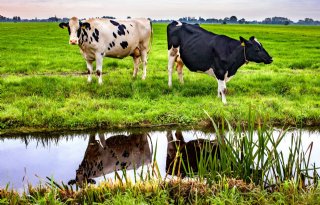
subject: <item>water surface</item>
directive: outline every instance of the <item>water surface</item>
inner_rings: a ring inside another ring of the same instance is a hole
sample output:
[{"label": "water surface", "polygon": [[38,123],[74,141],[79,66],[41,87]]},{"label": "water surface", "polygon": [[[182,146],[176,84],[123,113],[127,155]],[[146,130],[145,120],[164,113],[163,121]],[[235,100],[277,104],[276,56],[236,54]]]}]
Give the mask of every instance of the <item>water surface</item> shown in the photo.
[{"label": "water surface", "polygon": [[[126,167],[128,177],[134,178],[134,167],[139,174],[142,170],[146,170],[152,161],[157,146],[156,160],[162,177],[166,175],[166,164],[171,151],[168,142],[174,140],[183,140],[187,143],[197,139],[215,139],[215,134],[194,130],[182,131],[170,130],[166,131],[129,132],[103,132],[91,133],[57,134],[53,135],[49,133],[38,135],[10,136],[0,137],[0,187],[4,187],[9,183],[10,188],[12,188],[23,191],[27,184],[37,185],[40,183],[48,182],[47,177],[54,179],[58,183],[64,182],[66,184],[71,180],[81,180],[81,176],[90,175],[97,182],[106,179],[114,180],[115,176],[114,171]],[[310,163],[320,167],[319,155],[320,156],[320,136],[319,131],[312,131],[302,130],[303,139],[302,143],[305,150],[312,141],[314,145],[311,157]],[[287,157],[291,136],[298,136],[301,132],[297,130],[287,133],[287,137],[279,144],[279,150],[283,151],[286,158]],[[274,136],[278,136],[278,131],[274,131]],[[119,175],[123,174],[120,170]]]}]

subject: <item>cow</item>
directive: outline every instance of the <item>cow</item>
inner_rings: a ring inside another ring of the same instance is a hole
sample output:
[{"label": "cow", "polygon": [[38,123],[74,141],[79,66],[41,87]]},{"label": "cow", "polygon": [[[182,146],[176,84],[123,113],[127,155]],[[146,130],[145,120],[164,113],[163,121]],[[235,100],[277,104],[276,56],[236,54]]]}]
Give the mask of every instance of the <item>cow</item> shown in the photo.
[{"label": "cow", "polygon": [[248,40],[247,40],[240,36],[240,41],[224,35],[219,35],[208,31],[202,28],[198,25],[193,25],[176,21],[174,21],[167,26],[168,61],[168,85],[170,89],[172,86],[172,72],[175,61],[177,64],[176,68],[178,73],[180,83],[183,83],[183,73],[182,69],[184,65],[192,72],[202,72],[207,74],[216,78],[218,82],[218,97],[222,97],[222,103],[227,104],[226,95],[227,91],[226,84],[242,65],[250,61],[258,63],[262,63],[269,64],[273,62],[272,58],[257,39],[253,36]]},{"label": "cow", "polygon": [[126,169],[126,170],[133,169],[137,169],[141,166],[150,164],[152,156],[152,148],[149,147],[148,139],[149,135],[145,133],[137,133],[139,134],[122,135],[118,135],[112,136],[106,139],[103,134],[99,134],[99,140],[96,140],[95,134],[91,134],[89,138],[88,145],[81,163],[76,171],[76,177],[68,182],[69,185],[77,184],[81,186],[85,183],[96,183],[93,178],[99,177],[115,171]]},{"label": "cow", "polygon": [[141,58],[143,65],[143,70],[142,79],[146,79],[147,69],[147,55],[151,46],[153,35],[152,25],[150,20],[142,18],[136,19],[129,19],[123,20],[98,18],[94,19],[89,19],[85,21],[81,21],[76,17],[72,17],[68,23],[63,22],[59,24],[59,27],[64,28],[68,28],[70,38],[69,40],[69,44],[74,45],[79,45],[80,51],[87,63],[88,75],[88,82],[91,82],[92,78],[91,75],[93,71],[93,62],[96,61],[96,71],[98,78],[98,83],[102,85],[102,73],[103,57],[117,58],[121,59],[128,56],[132,56],[134,63],[133,77],[137,76]]},{"label": "cow", "polygon": [[166,173],[172,175],[176,175],[182,177],[187,176],[191,172],[195,174],[198,172],[198,168],[200,159],[200,157],[207,159],[211,155],[213,160],[215,158],[220,160],[220,149],[217,140],[199,139],[192,140],[188,142],[185,142],[184,138],[181,131],[177,130],[175,134],[176,140],[173,139],[173,135],[171,131],[167,131],[167,136],[168,144],[167,148],[166,167]]}]

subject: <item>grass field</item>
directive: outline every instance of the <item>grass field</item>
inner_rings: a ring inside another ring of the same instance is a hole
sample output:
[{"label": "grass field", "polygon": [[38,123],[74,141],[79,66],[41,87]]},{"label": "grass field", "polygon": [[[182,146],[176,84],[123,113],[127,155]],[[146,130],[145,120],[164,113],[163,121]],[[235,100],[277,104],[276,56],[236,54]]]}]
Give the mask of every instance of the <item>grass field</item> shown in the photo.
[{"label": "grass field", "polygon": [[266,120],[273,125],[297,125],[320,126],[320,27],[314,26],[275,26],[253,25],[201,25],[206,29],[219,34],[224,34],[237,39],[241,36],[248,38],[253,35],[258,39],[273,58],[274,62],[269,65],[250,63],[241,67],[236,75],[227,85],[229,92],[227,96],[228,105],[223,105],[216,95],[217,91],[217,81],[208,75],[190,72],[184,68],[185,85],[179,85],[177,74],[173,74],[173,89],[169,89],[167,85],[167,57],[166,24],[154,24],[154,37],[152,49],[149,59],[147,78],[145,82],[141,80],[141,69],[136,80],[132,78],[133,66],[131,57],[121,60],[104,58],[103,73],[104,84],[99,86],[95,77],[90,85],[86,79],[86,64],[79,51],[78,46],[69,46],[68,41],[68,32],[59,28],[57,23],[1,23],[0,45],[0,126],[1,130],[30,128],[35,129],[43,128],[55,129],[60,128],[67,129],[98,128],[118,128],[167,124],[174,124],[192,126],[205,126],[209,121],[204,109],[217,121],[226,118],[233,124],[245,123],[248,118],[248,112],[251,108],[260,118]]}]

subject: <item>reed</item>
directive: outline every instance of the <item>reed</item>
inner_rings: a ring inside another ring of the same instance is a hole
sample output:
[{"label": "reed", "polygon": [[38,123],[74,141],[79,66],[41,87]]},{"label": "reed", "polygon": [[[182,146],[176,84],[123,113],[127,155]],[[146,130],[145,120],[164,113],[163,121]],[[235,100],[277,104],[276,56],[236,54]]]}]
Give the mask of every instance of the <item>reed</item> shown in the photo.
[{"label": "reed", "polygon": [[[289,150],[280,150],[279,146],[289,134],[290,128],[283,128],[275,134],[275,128],[269,128],[266,123],[256,122],[256,116],[252,113],[250,108],[249,113],[248,126],[241,126],[240,124],[234,129],[226,119],[227,129],[219,129],[217,125],[208,114],[208,116],[211,120],[216,134],[216,138],[213,142],[209,139],[205,142],[200,151],[192,154],[197,156],[197,167],[190,167],[189,158],[182,158],[182,152],[193,152],[193,150],[181,149],[177,147],[176,158],[174,164],[173,173],[181,168],[188,177],[198,178],[202,181],[212,184],[224,177],[238,179],[240,179],[247,183],[251,182],[259,186],[263,189],[271,189],[284,182],[290,180],[299,188],[304,188],[312,185],[317,187],[319,178],[318,169],[315,165],[310,164],[310,158],[313,146],[312,141],[306,149],[302,146],[302,137],[301,133],[291,133],[290,144],[287,148]],[[288,157],[283,154],[288,152]],[[197,170],[196,174],[193,170]]]}]

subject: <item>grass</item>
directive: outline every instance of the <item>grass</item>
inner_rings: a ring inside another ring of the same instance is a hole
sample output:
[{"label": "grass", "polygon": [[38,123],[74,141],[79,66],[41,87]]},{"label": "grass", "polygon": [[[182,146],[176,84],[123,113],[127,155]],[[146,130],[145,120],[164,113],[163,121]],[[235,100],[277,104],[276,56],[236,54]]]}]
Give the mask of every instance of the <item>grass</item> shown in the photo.
[{"label": "grass", "polygon": [[149,60],[147,80],[141,81],[141,69],[137,79],[132,79],[133,65],[131,57],[122,60],[105,58],[103,68],[104,85],[98,86],[96,77],[91,84],[87,84],[85,74],[86,66],[77,46],[69,46],[67,31],[60,29],[56,23],[1,23],[2,32],[0,50],[0,124],[1,132],[28,129],[67,129],[145,127],[157,125],[174,124],[188,126],[204,126],[210,123],[207,116],[202,110],[207,110],[216,122],[226,117],[233,126],[240,122],[247,124],[249,106],[263,118],[267,118],[271,125],[294,125],[315,126],[320,124],[320,51],[320,27],[312,26],[279,26],[247,25],[202,25],[207,29],[216,33],[227,35],[238,39],[240,35],[247,38],[253,35],[257,37],[274,59],[274,63],[270,65],[264,65],[251,63],[242,67],[228,85],[229,94],[227,98],[229,104],[225,107],[216,96],[217,84],[215,79],[204,74],[192,73],[184,68],[185,84],[179,85],[177,74],[173,75],[173,88],[169,89],[167,85],[167,63],[166,24],[154,24],[154,40]]}]

